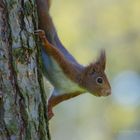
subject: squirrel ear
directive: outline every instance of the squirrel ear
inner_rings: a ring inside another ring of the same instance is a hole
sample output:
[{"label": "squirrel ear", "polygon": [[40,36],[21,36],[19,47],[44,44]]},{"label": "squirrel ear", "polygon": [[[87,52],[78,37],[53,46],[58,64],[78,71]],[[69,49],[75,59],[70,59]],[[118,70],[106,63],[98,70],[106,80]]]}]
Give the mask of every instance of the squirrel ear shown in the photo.
[{"label": "squirrel ear", "polygon": [[95,72],[95,68],[93,64],[92,63],[87,66],[86,67],[85,71],[85,75],[89,74],[93,74]]},{"label": "squirrel ear", "polygon": [[99,58],[98,57],[97,63],[101,66],[99,67],[103,70],[105,70],[106,64],[106,56],[104,48],[103,50],[101,50]]}]

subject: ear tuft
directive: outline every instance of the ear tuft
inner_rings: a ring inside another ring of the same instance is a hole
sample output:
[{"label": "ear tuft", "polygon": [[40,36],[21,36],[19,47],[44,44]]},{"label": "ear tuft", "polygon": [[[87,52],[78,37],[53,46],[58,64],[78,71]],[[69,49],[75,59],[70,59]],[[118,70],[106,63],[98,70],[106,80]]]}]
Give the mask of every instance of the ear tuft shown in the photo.
[{"label": "ear tuft", "polygon": [[100,55],[98,59],[97,60],[96,64],[98,64],[100,66],[101,70],[105,70],[106,64],[106,54],[104,49],[102,49],[100,53]]}]

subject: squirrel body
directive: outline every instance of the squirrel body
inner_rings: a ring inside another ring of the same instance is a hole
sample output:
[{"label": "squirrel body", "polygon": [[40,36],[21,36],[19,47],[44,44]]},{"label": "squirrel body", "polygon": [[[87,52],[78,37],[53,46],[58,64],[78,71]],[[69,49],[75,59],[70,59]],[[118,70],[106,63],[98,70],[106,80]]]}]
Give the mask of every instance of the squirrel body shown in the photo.
[{"label": "squirrel body", "polygon": [[78,85],[67,77],[64,73],[62,69],[59,65],[55,59],[50,56],[46,55],[45,51],[42,51],[42,59],[43,59],[47,60],[43,62],[45,67],[45,71],[44,72],[48,80],[53,84],[54,88],[54,89],[52,94],[56,96],[59,95],[67,94],[77,91],[84,92],[85,90],[83,89]]},{"label": "squirrel body", "polygon": [[51,83],[54,87],[54,89],[48,101],[48,116],[50,119],[53,115],[52,108],[59,103],[86,92],[87,91],[91,93],[96,96],[107,96],[111,94],[111,88],[108,80],[104,71],[105,71],[106,59],[105,51],[103,49],[101,52],[99,57],[95,62],[90,64],[87,66],[83,66],[77,62],[73,56],[67,51],[60,41],[55,28],[53,24],[52,20],[49,14],[49,9],[50,1],[48,0],[36,0],[38,17],[39,19],[39,29],[41,29],[42,30],[37,30],[36,32],[39,36],[44,47],[42,47],[41,51],[42,59],[44,66],[43,72],[46,77]]}]

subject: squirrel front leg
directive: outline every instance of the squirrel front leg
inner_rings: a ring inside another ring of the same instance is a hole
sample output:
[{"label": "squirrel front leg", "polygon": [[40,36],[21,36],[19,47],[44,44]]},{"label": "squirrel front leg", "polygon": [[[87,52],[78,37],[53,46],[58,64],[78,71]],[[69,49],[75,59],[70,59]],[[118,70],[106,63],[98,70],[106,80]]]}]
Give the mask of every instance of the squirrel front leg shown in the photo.
[{"label": "squirrel front leg", "polygon": [[73,81],[77,83],[79,82],[78,76],[79,74],[79,77],[82,72],[84,67],[83,67],[79,64],[80,65],[72,63],[71,60],[66,59],[64,55],[64,54],[53,45],[50,43],[49,42],[46,37],[45,34],[46,33],[42,30],[38,30],[34,32],[37,34],[38,34],[43,44],[45,50],[47,54],[54,58],[54,59],[59,65],[62,69],[65,74],[66,75]]}]

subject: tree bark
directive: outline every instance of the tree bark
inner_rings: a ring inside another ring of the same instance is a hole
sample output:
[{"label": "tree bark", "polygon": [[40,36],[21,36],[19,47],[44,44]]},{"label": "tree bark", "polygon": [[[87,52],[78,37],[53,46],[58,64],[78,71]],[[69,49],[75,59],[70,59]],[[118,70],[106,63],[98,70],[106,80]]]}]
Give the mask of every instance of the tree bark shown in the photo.
[{"label": "tree bark", "polygon": [[37,30],[37,17],[36,8],[34,0],[0,0],[0,140],[50,140],[50,136],[48,126],[47,111],[47,96],[44,90],[43,81],[43,76],[41,71],[42,63],[41,65],[40,52],[39,45],[37,39],[33,33],[36,28]]}]

